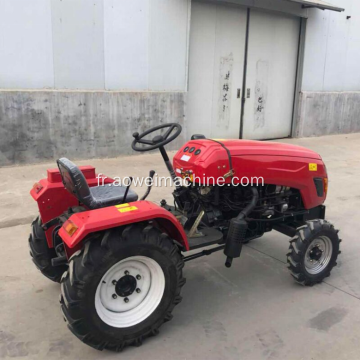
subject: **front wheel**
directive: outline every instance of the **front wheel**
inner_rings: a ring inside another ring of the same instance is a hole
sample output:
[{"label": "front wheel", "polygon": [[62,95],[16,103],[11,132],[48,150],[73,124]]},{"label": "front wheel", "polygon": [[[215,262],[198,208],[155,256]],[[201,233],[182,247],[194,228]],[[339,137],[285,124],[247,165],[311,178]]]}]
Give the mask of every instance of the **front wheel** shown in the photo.
[{"label": "front wheel", "polygon": [[61,283],[61,307],[69,328],[77,337],[85,343],[99,350],[106,349],[118,351],[129,345],[141,345],[143,339],[149,336],[157,334],[161,325],[172,318],[172,310],[181,300],[180,292],[185,280],[182,275],[183,261],[178,248],[168,236],[149,224],[135,224],[126,227],[110,230],[104,233],[101,238],[87,242],[84,248],[72,257],[69,264],[69,271],[64,274]]},{"label": "front wheel", "polygon": [[336,261],[339,253],[339,245],[341,241],[338,236],[338,230],[335,229],[334,226],[325,220],[319,219],[307,221],[306,224],[297,229],[297,233],[290,241],[289,253],[287,255],[288,267],[293,278],[299,283],[306,286],[310,286],[322,282],[324,278],[328,277],[333,267],[337,265]]}]

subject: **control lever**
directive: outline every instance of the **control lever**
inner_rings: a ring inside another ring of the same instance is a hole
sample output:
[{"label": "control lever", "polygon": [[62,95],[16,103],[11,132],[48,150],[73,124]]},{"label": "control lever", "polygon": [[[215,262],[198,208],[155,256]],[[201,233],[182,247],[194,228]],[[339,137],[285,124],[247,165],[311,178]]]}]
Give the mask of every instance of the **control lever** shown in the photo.
[{"label": "control lever", "polygon": [[143,196],[140,200],[145,200],[150,193],[152,187],[153,181],[152,181],[155,174],[155,171],[154,170],[150,170],[149,175],[149,179],[150,177],[151,181],[149,181],[149,186],[148,184],[147,189],[144,195]]},{"label": "control lever", "polygon": [[126,187],[124,196],[123,201],[122,203],[126,203],[126,201],[127,195],[133,179],[132,177],[129,177],[129,183]]}]

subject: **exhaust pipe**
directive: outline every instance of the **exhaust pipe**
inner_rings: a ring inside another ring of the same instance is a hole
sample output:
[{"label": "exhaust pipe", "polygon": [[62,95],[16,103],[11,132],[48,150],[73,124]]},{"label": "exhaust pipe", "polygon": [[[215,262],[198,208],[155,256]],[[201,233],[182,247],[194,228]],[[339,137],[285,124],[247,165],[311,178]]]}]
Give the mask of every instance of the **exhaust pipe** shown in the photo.
[{"label": "exhaust pipe", "polygon": [[237,217],[231,219],[229,228],[226,240],[226,244],[225,246],[224,253],[227,257],[226,259],[225,266],[229,268],[231,267],[233,258],[240,256],[242,247],[242,243],[245,238],[248,225],[247,221],[245,219],[250,212],[254,209],[257,203],[259,197],[257,189],[254,187],[250,187],[253,195],[251,202],[241,211]]}]

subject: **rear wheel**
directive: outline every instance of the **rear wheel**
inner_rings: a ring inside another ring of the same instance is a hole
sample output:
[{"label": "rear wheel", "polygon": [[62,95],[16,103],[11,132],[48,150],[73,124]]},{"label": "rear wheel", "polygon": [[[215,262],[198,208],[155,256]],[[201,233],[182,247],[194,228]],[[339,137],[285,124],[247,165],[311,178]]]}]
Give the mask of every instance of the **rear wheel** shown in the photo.
[{"label": "rear wheel", "polygon": [[42,223],[40,218],[38,215],[33,221],[31,225],[32,230],[29,236],[29,240],[30,254],[35,265],[41,272],[45,276],[51,280],[55,282],[60,282],[61,277],[64,272],[67,268],[67,266],[52,266],[51,260],[58,256],[53,248],[49,248],[44,230],[42,228]]},{"label": "rear wheel", "polygon": [[61,283],[61,307],[69,328],[77,337],[85,343],[99,350],[106,349],[118,351],[129,345],[141,345],[144,338],[157,334],[161,325],[172,318],[172,310],[181,300],[180,292],[185,280],[182,275],[183,261],[178,248],[168,236],[149,224],[136,224],[108,231],[104,233],[101,239],[95,239],[86,243],[83,249],[72,256],[69,265],[69,271],[63,275]]},{"label": "rear wheel", "polygon": [[338,237],[338,230],[335,229],[334,226],[325,220],[319,219],[305,222],[306,224],[297,229],[297,234],[291,239],[289,249],[290,251],[287,256],[288,267],[293,278],[302,285],[311,286],[322,281],[326,277],[330,276],[331,269],[338,264],[336,262],[339,252],[339,245],[341,241]]}]

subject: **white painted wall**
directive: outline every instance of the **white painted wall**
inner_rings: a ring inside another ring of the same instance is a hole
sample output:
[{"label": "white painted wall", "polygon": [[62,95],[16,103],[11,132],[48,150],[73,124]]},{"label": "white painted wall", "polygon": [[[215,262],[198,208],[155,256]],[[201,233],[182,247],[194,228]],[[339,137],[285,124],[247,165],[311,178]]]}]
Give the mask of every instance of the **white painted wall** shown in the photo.
[{"label": "white painted wall", "polygon": [[106,88],[112,90],[117,89],[171,91],[186,90],[186,74],[188,37],[190,9],[190,0],[104,0],[105,52]]},{"label": "white painted wall", "polygon": [[[187,91],[187,62],[191,0],[7,0],[0,0],[0,88],[14,89],[31,88],[49,88],[129,90]],[[360,0],[327,0],[331,3],[346,8],[345,14],[315,9],[303,10],[300,5],[284,0],[226,0],[240,5],[271,9],[303,16],[309,15],[307,31],[302,91],[347,91],[360,90],[360,22],[357,21],[360,15]],[[353,17],[347,20],[346,15]]]},{"label": "white painted wall", "polygon": [[55,88],[65,88],[74,89],[78,88],[87,89],[100,89],[104,87],[104,36],[103,31],[104,27],[103,8],[103,0],[51,0],[53,44],[54,71],[55,79]]},{"label": "white painted wall", "polygon": [[38,0],[34,1],[26,0],[0,0],[0,87],[5,88],[53,88],[54,82],[51,13],[50,0]]},{"label": "white painted wall", "polygon": [[120,88],[127,89],[148,89],[148,56],[149,48],[148,44],[149,14],[149,0],[120,1],[122,0],[109,0],[104,2],[104,16],[105,20],[104,25],[105,49],[106,56],[105,61],[106,72],[105,77],[106,88],[112,90]]},{"label": "white painted wall", "polygon": [[191,0],[30,0],[0,0],[0,88],[20,89],[25,88],[88,89],[178,91],[186,91],[187,58],[190,8]]},{"label": "white painted wall", "polygon": [[[324,11],[316,9],[308,9],[309,17],[307,23],[303,79],[302,86],[302,91],[356,91],[360,90],[360,23],[358,20],[360,16],[360,0],[331,0],[332,4],[345,8],[345,12]],[[347,15],[352,17],[346,20]]]}]

